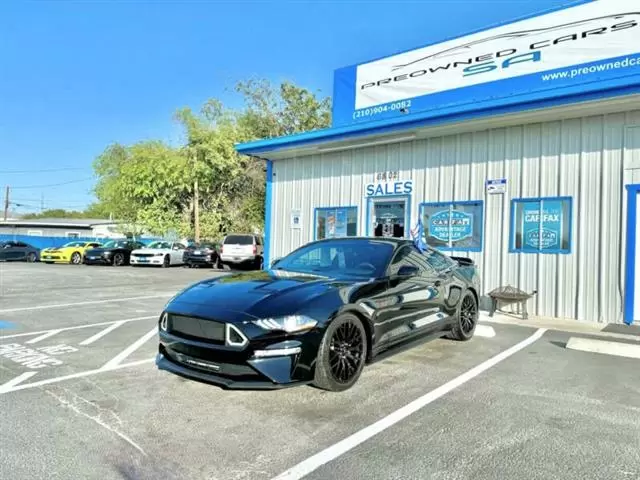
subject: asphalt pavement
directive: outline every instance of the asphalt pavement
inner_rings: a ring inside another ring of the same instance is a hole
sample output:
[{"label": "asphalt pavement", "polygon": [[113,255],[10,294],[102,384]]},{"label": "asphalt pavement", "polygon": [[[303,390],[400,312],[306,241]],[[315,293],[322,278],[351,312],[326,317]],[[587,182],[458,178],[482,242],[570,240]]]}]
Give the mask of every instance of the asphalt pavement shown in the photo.
[{"label": "asphalt pavement", "polygon": [[440,479],[640,479],[640,384],[637,379],[640,361],[564,349],[569,334],[509,325],[493,325],[495,337],[479,336],[464,344],[442,339],[423,343],[367,366],[357,386],[339,395],[305,387],[273,391],[227,391],[158,371],[152,361],[157,349],[156,322],[161,308],[172,295],[190,283],[220,273],[207,269],[171,269],[27,264],[0,264],[0,431],[0,475],[5,478],[96,479],[271,479],[275,478]]}]

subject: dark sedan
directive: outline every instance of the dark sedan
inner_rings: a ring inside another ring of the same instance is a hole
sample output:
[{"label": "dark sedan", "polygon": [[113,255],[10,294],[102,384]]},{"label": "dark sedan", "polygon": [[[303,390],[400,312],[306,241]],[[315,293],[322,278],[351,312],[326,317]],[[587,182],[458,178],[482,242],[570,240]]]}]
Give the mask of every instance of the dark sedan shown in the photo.
[{"label": "dark sedan", "polygon": [[191,268],[203,266],[208,267],[212,267],[217,269],[221,268],[220,258],[218,253],[219,249],[218,245],[212,242],[203,242],[188,246],[184,253],[183,258],[184,265]]},{"label": "dark sedan", "polygon": [[131,251],[137,249],[146,247],[143,243],[131,240],[110,240],[105,243],[99,248],[90,249],[85,252],[84,263],[88,265],[97,264],[119,266],[128,265],[130,261],[130,257]]},{"label": "dark sedan", "polygon": [[231,388],[275,388],[306,383],[331,391],[347,390],[357,381],[365,364],[382,352],[419,338],[434,338],[444,336],[461,341],[468,340],[473,336],[478,318],[479,277],[473,262],[467,258],[448,257],[430,248],[420,249],[409,240],[393,239],[347,238],[322,240],[305,245],[276,262],[270,270],[224,276],[199,282],[178,293],[166,306],[159,319],[159,352],[155,362],[160,369]]},{"label": "dark sedan", "polygon": [[0,261],[18,261],[35,262],[39,260],[40,250],[26,243],[18,241],[7,241],[5,242],[0,242]]}]

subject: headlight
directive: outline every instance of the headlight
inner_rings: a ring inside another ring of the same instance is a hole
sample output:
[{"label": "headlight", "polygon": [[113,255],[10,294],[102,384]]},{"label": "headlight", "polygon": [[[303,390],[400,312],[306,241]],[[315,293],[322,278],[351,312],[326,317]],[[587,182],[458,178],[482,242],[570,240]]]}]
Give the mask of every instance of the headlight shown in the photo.
[{"label": "headlight", "polygon": [[161,253],[155,253],[155,256],[162,256],[165,254]]},{"label": "headlight", "polygon": [[317,321],[303,315],[292,315],[288,316],[273,318],[265,318],[252,321],[256,325],[266,330],[277,331],[283,331],[290,333],[308,330],[316,326]]},{"label": "headlight", "polygon": [[168,315],[166,312],[161,315],[160,322],[159,326],[162,331],[167,331],[168,321]]}]

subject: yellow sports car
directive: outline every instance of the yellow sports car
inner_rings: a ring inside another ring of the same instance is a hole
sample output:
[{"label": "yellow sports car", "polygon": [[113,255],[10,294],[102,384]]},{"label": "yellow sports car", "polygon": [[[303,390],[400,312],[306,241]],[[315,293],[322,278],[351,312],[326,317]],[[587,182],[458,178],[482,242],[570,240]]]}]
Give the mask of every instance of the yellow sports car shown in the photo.
[{"label": "yellow sports car", "polygon": [[47,248],[40,251],[40,261],[48,264],[57,263],[62,263],[81,264],[86,250],[92,248],[98,248],[102,245],[97,242],[73,241],[57,248]]}]

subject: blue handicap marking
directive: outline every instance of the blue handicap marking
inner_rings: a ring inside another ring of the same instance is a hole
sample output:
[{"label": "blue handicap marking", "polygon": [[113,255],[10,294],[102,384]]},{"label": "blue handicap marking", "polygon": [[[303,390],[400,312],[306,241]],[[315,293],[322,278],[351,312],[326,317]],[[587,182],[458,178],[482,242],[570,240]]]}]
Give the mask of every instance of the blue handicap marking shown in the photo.
[{"label": "blue handicap marking", "polygon": [[12,329],[16,327],[16,325],[15,324],[11,322],[5,321],[0,320],[0,329]]}]

